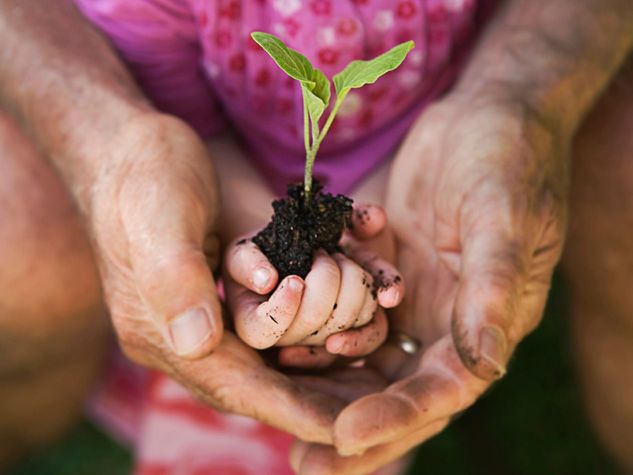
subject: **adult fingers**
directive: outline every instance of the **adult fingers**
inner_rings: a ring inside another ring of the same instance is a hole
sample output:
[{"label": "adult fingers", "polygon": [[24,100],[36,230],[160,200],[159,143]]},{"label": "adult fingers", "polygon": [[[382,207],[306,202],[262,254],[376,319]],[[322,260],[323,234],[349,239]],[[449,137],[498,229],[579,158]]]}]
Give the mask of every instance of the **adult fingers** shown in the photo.
[{"label": "adult fingers", "polygon": [[174,369],[176,378],[184,384],[203,402],[223,411],[254,418],[260,421],[292,434],[303,440],[327,444],[332,444],[332,427],[334,419],[344,404],[342,400],[319,392],[304,388],[286,376],[265,365],[257,353],[245,345],[233,335],[227,332],[215,352],[207,358],[193,361],[185,360],[176,361]]},{"label": "adult fingers", "polygon": [[378,309],[372,321],[366,325],[362,327],[331,335],[326,341],[326,350],[330,353],[350,357],[360,357],[371,353],[381,346],[385,341],[387,337],[388,327],[386,315],[383,309]]},{"label": "adult fingers", "polygon": [[343,410],[335,423],[334,436],[337,449],[340,455],[349,455],[359,453],[375,446],[394,442],[439,420],[448,418],[472,404],[479,395],[484,391],[488,384],[470,373],[463,365],[456,352],[450,335],[446,335],[426,351],[420,363],[418,372],[393,384],[381,393],[370,395],[352,403]]},{"label": "adult fingers", "polygon": [[257,294],[234,282],[227,282],[227,300],[233,313],[235,328],[237,333],[243,341],[253,348],[264,349],[273,346],[286,331],[293,321],[300,306],[304,285],[303,280],[297,276],[287,276],[280,284],[272,295],[265,301],[261,302],[265,297]]},{"label": "adult fingers", "polygon": [[411,433],[394,442],[369,449],[361,455],[340,456],[333,447],[297,441],[293,444],[290,454],[290,464],[297,474],[302,475],[355,475],[370,474],[403,456],[413,448],[442,431],[448,423],[449,419],[441,419],[417,431]]},{"label": "adult fingers", "polygon": [[514,324],[521,316],[521,301],[528,278],[528,260],[531,253],[527,239],[528,231],[518,232],[523,226],[512,222],[512,216],[502,221],[497,213],[493,218],[477,219],[472,225],[466,224],[462,247],[462,260],[458,288],[451,320],[451,330],[457,350],[465,366],[478,377],[489,381],[497,379],[504,375],[512,347],[511,340],[518,341],[519,336],[510,333]]},{"label": "adult fingers", "polygon": [[221,341],[223,330],[221,310],[213,278],[203,251],[203,243],[206,232],[213,220],[212,205],[190,188],[180,189],[181,184],[160,176],[140,188],[133,179],[120,191],[122,224],[129,246],[129,259],[136,288],[142,301],[167,345],[177,355],[188,358],[198,358],[206,355]]},{"label": "adult fingers", "polygon": [[305,278],[305,287],[301,304],[296,317],[286,332],[280,339],[278,343],[283,346],[293,345],[301,341],[308,336],[319,330],[330,316],[338,294],[341,275],[337,263],[323,251],[318,251],[315,256],[311,270]]},{"label": "adult fingers", "polygon": [[238,283],[252,291],[263,295],[268,293],[274,289],[278,281],[278,274],[275,268],[252,240],[244,238],[233,240],[226,252],[225,265],[229,276]]}]

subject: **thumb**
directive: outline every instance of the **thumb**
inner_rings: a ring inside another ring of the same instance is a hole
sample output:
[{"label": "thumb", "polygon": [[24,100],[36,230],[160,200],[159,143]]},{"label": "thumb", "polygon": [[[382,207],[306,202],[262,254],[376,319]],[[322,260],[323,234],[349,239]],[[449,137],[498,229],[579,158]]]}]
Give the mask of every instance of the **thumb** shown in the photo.
[{"label": "thumb", "polygon": [[[207,355],[220,343],[223,331],[222,313],[213,276],[203,250],[204,233],[211,218],[207,217],[204,206],[184,206],[179,202],[177,193],[166,193],[164,200],[155,195],[122,215],[129,246],[129,257],[133,274],[132,278],[141,301],[169,349],[179,356],[191,359],[197,359]],[[199,210],[198,216],[191,210]]]},{"label": "thumb", "polygon": [[514,321],[520,317],[519,313],[521,298],[526,281],[527,265],[527,244],[501,228],[480,223],[470,236],[464,239],[460,280],[451,321],[452,336],[458,353],[464,365],[475,375],[482,379],[491,381],[501,377],[505,374],[511,346],[509,342]]},{"label": "thumb", "polygon": [[155,257],[136,255],[134,266],[134,272],[140,297],[145,304],[159,331],[172,351],[180,356],[192,359],[196,359],[207,355],[218,345],[222,337],[223,327],[221,310],[213,277],[202,252],[195,249],[183,247],[163,248]]}]

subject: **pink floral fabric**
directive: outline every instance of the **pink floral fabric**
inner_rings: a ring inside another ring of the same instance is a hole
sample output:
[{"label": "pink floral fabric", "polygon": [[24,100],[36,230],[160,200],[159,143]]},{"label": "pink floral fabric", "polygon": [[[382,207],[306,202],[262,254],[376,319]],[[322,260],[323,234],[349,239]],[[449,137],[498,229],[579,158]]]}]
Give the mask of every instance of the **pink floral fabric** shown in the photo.
[{"label": "pink floral fabric", "polygon": [[412,39],[417,43],[402,67],[371,86],[350,93],[317,160],[315,174],[332,191],[345,192],[393,151],[420,110],[450,86],[473,39],[484,0],[76,0],[84,14],[105,32],[132,70],[141,86],[160,109],[184,118],[205,137],[217,133],[228,122],[240,132],[249,146],[254,160],[277,192],[283,192],[286,184],[301,179],[303,170],[302,108],[300,91],[296,82],[288,78],[250,38],[251,31],[273,32],[290,46],[302,52],[330,77],[354,59],[369,59],[400,42]]},{"label": "pink floral fabric", "polygon": [[[287,183],[301,180],[303,172],[302,98],[297,84],[286,76],[250,38],[251,31],[270,31],[301,52],[330,77],[354,59],[368,59],[410,38],[417,43],[401,68],[368,87],[350,93],[316,161],[315,174],[330,191],[345,192],[393,152],[417,115],[428,103],[451,87],[486,15],[497,0],[75,0],[82,11],[108,37],[131,70],[143,90],[159,109],[183,118],[204,137],[211,137],[230,124],[239,132],[250,149],[253,160],[279,194]],[[291,437],[269,427],[236,416],[222,415],[196,403],[184,389],[163,375],[145,372],[114,353],[110,368],[90,406],[91,414],[121,439],[136,447],[138,475],[179,474],[212,474],[235,475],[291,473],[287,460]]]}]

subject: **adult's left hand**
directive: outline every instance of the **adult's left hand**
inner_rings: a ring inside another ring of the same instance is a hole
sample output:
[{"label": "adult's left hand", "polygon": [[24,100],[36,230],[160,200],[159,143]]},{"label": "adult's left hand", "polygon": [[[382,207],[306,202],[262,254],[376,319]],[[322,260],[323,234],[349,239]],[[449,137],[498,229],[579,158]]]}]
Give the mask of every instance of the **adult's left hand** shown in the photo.
[{"label": "adult's left hand", "polygon": [[565,161],[566,143],[544,126],[540,118],[532,116],[520,104],[486,99],[471,102],[450,96],[427,110],[414,126],[393,164],[387,200],[387,214],[399,241],[399,265],[409,290],[402,305],[394,313],[389,325],[419,341],[421,350],[410,356],[394,344],[387,344],[367,362],[392,383],[385,391],[365,396],[347,406],[336,419],[334,434],[336,448],[297,441],[291,456],[293,466],[300,474],[367,474],[395,459],[443,429],[455,415],[469,406],[495,381],[504,375],[509,357],[521,339],[537,326],[541,318],[553,270],[560,256],[564,234],[566,211],[564,199],[567,180]]}]

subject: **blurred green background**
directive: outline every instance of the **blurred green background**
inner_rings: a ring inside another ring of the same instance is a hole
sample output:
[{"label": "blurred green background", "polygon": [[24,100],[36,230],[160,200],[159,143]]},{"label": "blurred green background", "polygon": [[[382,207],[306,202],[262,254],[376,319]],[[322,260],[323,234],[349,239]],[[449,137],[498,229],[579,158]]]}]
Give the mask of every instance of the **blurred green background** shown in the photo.
[{"label": "blurred green background", "polygon": [[[522,343],[511,365],[508,375],[495,388],[440,435],[418,449],[410,474],[526,475],[541,474],[576,475],[593,474],[608,475],[616,472],[596,443],[585,418],[574,372],[570,343],[567,338],[564,292],[559,278],[556,278],[544,320],[540,327]],[[129,473],[132,462],[130,454],[89,423],[85,421],[64,440],[57,445],[34,455],[10,471],[7,475],[116,475]]]}]

